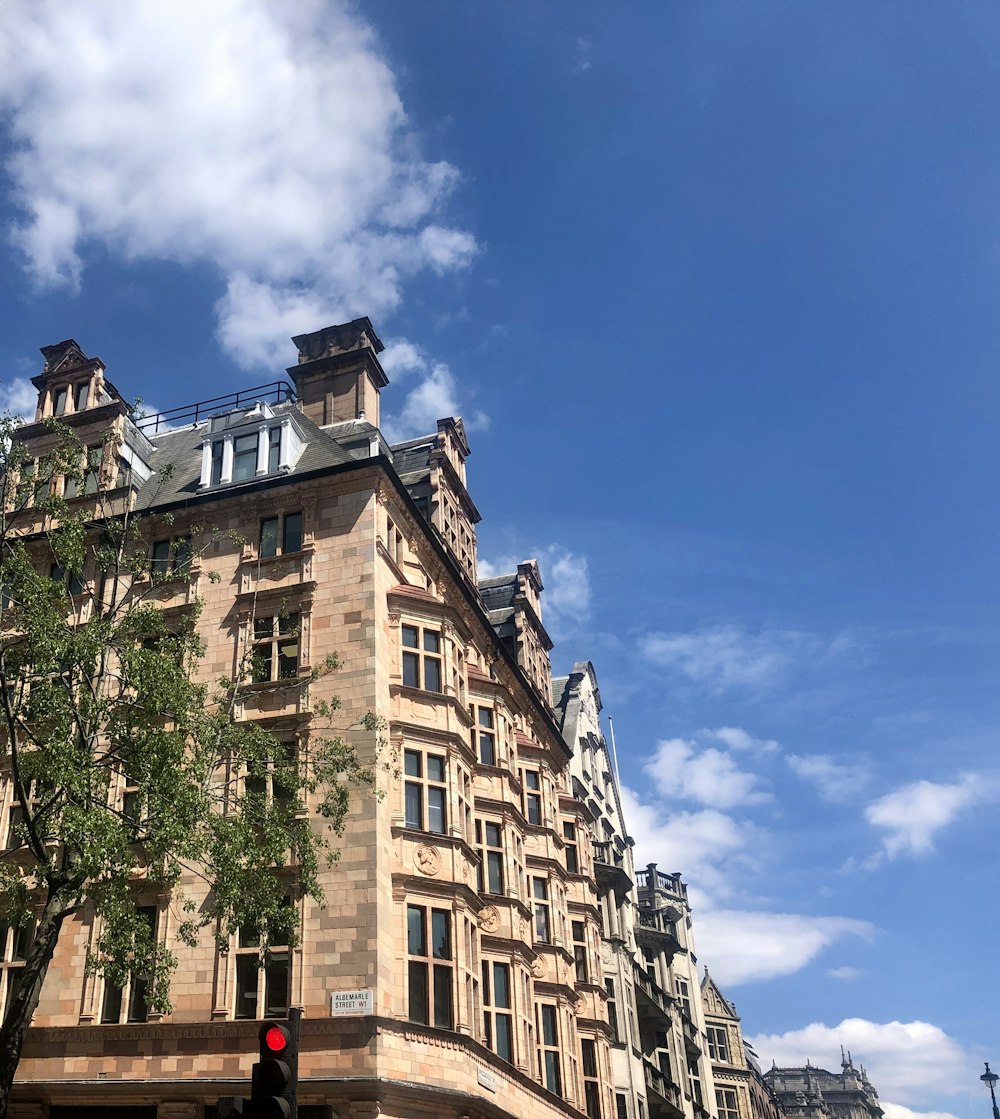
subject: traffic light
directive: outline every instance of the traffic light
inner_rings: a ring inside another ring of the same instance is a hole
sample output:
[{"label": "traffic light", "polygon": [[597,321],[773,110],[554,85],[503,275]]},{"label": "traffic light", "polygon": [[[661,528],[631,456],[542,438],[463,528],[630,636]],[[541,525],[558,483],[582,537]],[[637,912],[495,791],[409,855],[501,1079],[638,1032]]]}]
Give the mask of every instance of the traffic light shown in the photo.
[{"label": "traffic light", "polygon": [[259,1033],[260,1061],[253,1065],[251,1091],[251,1113],[254,1119],[294,1119],[296,1107],[297,1057],[296,1045],[288,1025],[284,1022],[268,1021],[262,1024]]}]

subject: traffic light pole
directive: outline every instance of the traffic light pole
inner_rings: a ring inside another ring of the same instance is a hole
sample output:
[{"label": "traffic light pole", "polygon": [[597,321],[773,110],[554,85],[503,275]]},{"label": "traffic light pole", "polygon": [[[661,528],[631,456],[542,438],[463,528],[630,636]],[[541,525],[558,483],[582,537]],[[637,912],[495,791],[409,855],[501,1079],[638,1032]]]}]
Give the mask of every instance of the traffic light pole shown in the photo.
[{"label": "traffic light pole", "polygon": [[292,1108],[291,1119],[298,1119],[297,1098],[298,1070],[298,1062],[301,1018],[303,1012],[301,1007],[290,1007],[288,1014],[289,1029],[292,1040],[292,1065],[291,1069],[292,1083],[292,1089],[290,1095],[290,1101]]}]

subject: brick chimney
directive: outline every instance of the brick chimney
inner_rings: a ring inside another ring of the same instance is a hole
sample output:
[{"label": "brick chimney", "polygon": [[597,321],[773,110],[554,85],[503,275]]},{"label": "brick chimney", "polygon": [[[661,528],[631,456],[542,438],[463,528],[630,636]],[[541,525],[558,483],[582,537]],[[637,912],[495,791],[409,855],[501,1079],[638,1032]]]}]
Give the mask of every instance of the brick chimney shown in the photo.
[{"label": "brick chimney", "polygon": [[294,383],[299,407],[306,416],[320,426],[362,418],[378,428],[380,391],[389,383],[376,355],[384,349],[367,316],[345,324],[330,326],[316,332],[292,338],[298,349],[298,364],[287,370]]}]

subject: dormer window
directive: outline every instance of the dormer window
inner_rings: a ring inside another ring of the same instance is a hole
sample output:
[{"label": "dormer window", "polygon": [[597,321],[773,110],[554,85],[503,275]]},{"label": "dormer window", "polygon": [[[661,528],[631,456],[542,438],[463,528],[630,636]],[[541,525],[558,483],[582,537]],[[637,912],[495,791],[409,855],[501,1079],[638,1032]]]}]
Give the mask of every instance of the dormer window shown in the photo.
[{"label": "dormer window", "polygon": [[69,389],[65,386],[56,390],[55,395],[53,409],[53,415],[57,417],[64,415],[66,408]]},{"label": "dormer window", "polygon": [[[240,414],[240,430],[226,430],[225,417],[214,417],[211,429],[215,437],[206,440],[202,445],[202,466],[200,488],[246,481],[290,470],[301,449],[302,441],[290,417],[286,417],[277,423],[272,421],[251,427],[245,422],[251,416]],[[262,415],[259,411],[254,418],[259,420]]]},{"label": "dormer window", "polygon": [[74,410],[77,412],[83,411],[87,406],[89,395],[89,381],[84,381],[76,384],[74,392]]}]

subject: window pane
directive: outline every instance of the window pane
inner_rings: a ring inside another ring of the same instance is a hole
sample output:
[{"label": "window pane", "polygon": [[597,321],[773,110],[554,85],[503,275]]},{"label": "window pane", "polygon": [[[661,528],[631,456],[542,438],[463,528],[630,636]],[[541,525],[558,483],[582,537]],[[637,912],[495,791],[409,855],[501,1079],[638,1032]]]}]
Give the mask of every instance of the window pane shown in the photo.
[{"label": "window pane", "polygon": [[234,441],[234,453],[233,480],[237,481],[250,479],[255,476],[257,460],[257,434],[238,436]]},{"label": "window pane", "polygon": [[425,928],[424,919],[425,911],[422,907],[407,906],[407,920],[408,950],[409,954],[423,956],[427,954],[426,949]]},{"label": "window pane", "polygon": [[487,852],[487,878],[488,892],[498,894],[503,893],[503,884],[502,855],[498,852]]},{"label": "window pane", "polygon": [[300,551],[302,546],[302,513],[292,513],[285,516],[283,523],[282,552],[287,553]]},{"label": "window pane", "polygon": [[434,966],[434,1026],[441,1028],[449,1029],[453,1028],[452,1004],[452,971],[450,967]]},{"label": "window pane", "polygon": [[405,827],[423,829],[422,794],[422,786],[415,783],[407,782],[405,786]]},{"label": "window pane", "polygon": [[287,953],[275,953],[265,968],[265,1017],[282,1017],[287,1014],[289,999],[289,958]]},{"label": "window pane", "polygon": [[419,688],[419,658],[417,654],[411,653],[404,653],[402,658],[403,678],[404,686],[415,688]]},{"label": "window pane", "polygon": [[501,845],[501,831],[499,823],[486,822],[485,827],[486,841],[487,845],[497,847]]},{"label": "window pane", "polygon": [[236,982],[237,986],[236,997],[235,1017],[239,1019],[257,1018],[258,980],[259,973],[257,956],[251,955],[238,955],[236,959]]},{"label": "window pane", "polygon": [[432,910],[432,943],[434,959],[451,959],[450,914],[441,910]]},{"label": "window pane", "polygon": [[75,387],[75,411],[81,411],[86,408],[89,394],[89,382],[80,382]]},{"label": "window pane", "polygon": [[558,1044],[556,1011],[554,1006],[544,1005],[541,1008],[543,1044],[554,1046]]},{"label": "window pane", "polygon": [[509,965],[493,963],[494,1006],[501,1008],[510,1008],[510,972]]},{"label": "window pane", "polygon": [[101,1021],[115,1023],[120,1022],[121,1016],[123,991],[121,987],[116,986],[109,981],[105,980],[103,1001],[102,1006]]},{"label": "window pane", "polygon": [[55,398],[54,407],[53,411],[55,416],[61,416],[65,413],[68,395],[68,389],[64,387],[57,390]]},{"label": "window pane", "polygon": [[411,961],[409,965],[408,976],[408,1004],[409,1020],[417,1023],[428,1024],[428,993],[427,964]]},{"label": "window pane", "polygon": [[161,540],[154,542],[152,549],[151,570],[156,574],[165,574],[168,567],[170,548],[170,540]]},{"label": "window pane", "polygon": [[440,653],[440,635],[436,631],[430,630],[425,630],[424,633],[423,647],[425,652]]},{"label": "window pane", "polygon": [[498,1056],[510,1063],[514,1062],[513,1045],[513,1033],[511,1016],[503,1014],[496,1014],[496,1046],[495,1050]]},{"label": "window pane", "polygon": [[597,1077],[597,1070],[596,1047],[594,1041],[584,1038],[581,1042],[583,1075],[587,1077]]},{"label": "window pane", "polygon": [[190,537],[182,537],[175,540],[174,549],[173,567],[175,572],[182,574],[186,574],[190,568],[192,551]]},{"label": "window pane", "polygon": [[144,977],[134,975],[131,977],[128,1013],[128,1022],[143,1022],[147,1020],[148,1011],[146,998],[148,987],[148,980]]},{"label": "window pane", "polygon": [[546,1088],[555,1094],[561,1095],[561,1081],[559,1061],[559,1056],[558,1052],[547,1050],[545,1053],[545,1076]]},{"label": "window pane", "polygon": [[402,625],[402,643],[405,647],[412,648],[418,648],[418,632],[417,627],[406,625]]},{"label": "window pane", "polygon": [[259,548],[259,555],[263,558],[271,557],[277,554],[278,534],[278,517],[261,520]]},{"label": "window pane", "polygon": [[406,776],[422,777],[421,758],[421,753],[414,751],[404,751],[404,772]]},{"label": "window pane", "polygon": [[427,690],[440,693],[442,691],[441,680],[441,669],[440,662],[432,658],[427,657],[424,662],[424,688]]},{"label": "window pane", "polygon": [[427,760],[427,776],[429,780],[440,782],[444,782],[445,778],[445,760],[442,756],[432,755],[428,755]]},{"label": "window pane", "polygon": [[278,470],[280,459],[281,427],[274,427],[269,430],[268,459],[267,473],[273,473]]},{"label": "window pane", "polygon": [[223,455],[223,441],[219,440],[212,444],[212,457],[210,483],[212,486],[221,484]]},{"label": "window pane", "polygon": [[428,811],[427,830],[440,834],[444,834],[446,827],[445,790],[431,786],[427,791]]}]

